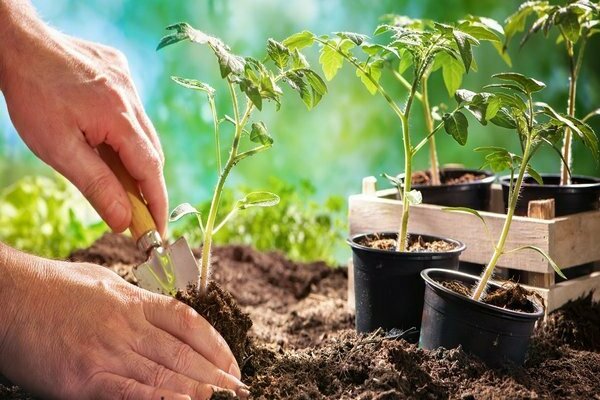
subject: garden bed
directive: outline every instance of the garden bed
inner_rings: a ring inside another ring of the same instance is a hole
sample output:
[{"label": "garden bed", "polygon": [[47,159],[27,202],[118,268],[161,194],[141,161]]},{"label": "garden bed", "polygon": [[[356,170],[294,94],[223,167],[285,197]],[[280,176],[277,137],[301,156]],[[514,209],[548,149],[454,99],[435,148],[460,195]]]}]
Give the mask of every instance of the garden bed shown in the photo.
[{"label": "garden bed", "polygon": [[[243,364],[244,381],[250,386],[255,399],[274,399],[462,399],[597,398],[600,385],[600,305],[591,303],[591,297],[577,301],[550,315],[548,327],[537,331],[525,367],[491,370],[459,349],[426,351],[402,339],[386,338],[378,334],[358,336],[353,329],[353,319],[346,309],[347,276],[344,269],[330,269],[323,263],[298,264],[277,253],[262,253],[245,246],[228,246],[215,249],[213,278],[232,293],[244,311],[248,312],[253,322],[251,355]],[[90,248],[73,254],[74,259],[95,262],[110,266],[128,279],[131,267],[142,259],[129,239],[115,235],[106,235]],[[0,385],[0,399],[30,399],[19,389]]]}]

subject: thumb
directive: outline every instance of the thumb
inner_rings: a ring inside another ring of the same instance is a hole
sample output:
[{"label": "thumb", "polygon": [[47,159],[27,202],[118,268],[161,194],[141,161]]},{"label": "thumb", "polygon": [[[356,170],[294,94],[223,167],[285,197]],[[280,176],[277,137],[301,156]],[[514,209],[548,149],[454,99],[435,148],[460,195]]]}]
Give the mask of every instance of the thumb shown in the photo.
[{"label": "thumb", "polygon": [[69,156],[68,162],[54,166],[57,170],[78,188],[112,230],[116,232],[123,232],[131,223],[131,204],[122,185],[109,167],[100,157],[96,151],[85,142],[78,142]]}]

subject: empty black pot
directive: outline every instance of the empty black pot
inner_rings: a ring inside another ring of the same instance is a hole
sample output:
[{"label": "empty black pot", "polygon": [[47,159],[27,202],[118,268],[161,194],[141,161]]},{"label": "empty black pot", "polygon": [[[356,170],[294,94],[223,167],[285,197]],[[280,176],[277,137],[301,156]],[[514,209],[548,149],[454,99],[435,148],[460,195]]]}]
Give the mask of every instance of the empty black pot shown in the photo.
[{"label": "empty black pot", "polygon": [[[541,174],[545,185],[540,185],[530,177],[525,177],[520,196],[516,206],[515,215],[527,216],[528,206],[529,201],[534,200],[555,199],[555,212],[556,216],[563,216],[588,211],[596,210],[599,208],[600,188],[600,179],[592,177],[582,176],[572,176],[572,185],[559,185],[561,177],[557,174]],[[504,176],[499,179],[502,186],[505,208],[508,206],[508,196],[510,176]]]},{"label": "empty black pot", "polygon": [[[422,321],[419,343],[420,348],[432,350],[441,347],[451,349],[461,345],[464,351],[477,356],[489,365],[495,367],[511,363],[519,365],[523,364],[536,321],[543,315],[543,308],[535,303],[536,312],[528,313],[509,310],[490,305],[470,299],[442,286],[438,281],[457,280],[471,286],[476,283],[478,277],[455,271],[436,269],[426,269],[421,274],[426,286]],[[493,287],[500,287],[494,283],[489,283]]]},{"label": "empty black pot", "polygon": [[[459,264],[459,255],[466,249],[463,243],[454,240],[424,235],[419,235],[427,242],[437,240],[442,240],[455,244],[455,249],[447,252],[402,252],[374,249],[361,244],[366,237],[371,237],[375,234],[360,234],[347,240],[353,251],[355,300],[356,308],[356,328],[358,332],[370,332],[382,327],[386,331],[393,328],[406,329],[413,327],[419,328],[421,319],[423,303],[424,284],[420,276],[421,270],[434,267],[438,268],[457,269]],[[378,238],[396,238],[397,233],[378,233]]]},{"label": "empty black pot", "polygon": [[423,203],[452,207],[467,207],[479,210],[488,210],[491,192],[491,185],[495,180],[495,176],[490,172],[478,170],[457,168],[442,168],[440,172],[442,182],[459,178],[466,174],[481,175],[485,176],[483,179],[471,182],[456,184],[444,184],[435,186],[420,184],[411,185],[413,189],[420,191],[423,197]]}]

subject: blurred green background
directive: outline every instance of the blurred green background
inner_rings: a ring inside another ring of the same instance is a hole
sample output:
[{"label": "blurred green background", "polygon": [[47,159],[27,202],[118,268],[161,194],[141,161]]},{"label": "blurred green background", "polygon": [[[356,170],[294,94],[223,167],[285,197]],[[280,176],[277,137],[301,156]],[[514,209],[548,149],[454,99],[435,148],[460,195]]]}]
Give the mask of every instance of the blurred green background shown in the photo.
[{"label": "blurred green background", "polygon": [[[204,97],[175,85],[168,77],[173,74],[207,81],[218,89],[222,89],[216,61],[206,49],[184,44],[171,47],[160,52],[154,50],[167,24],[185,20],[197,28],[221,38],[240,54],[263,58],[266,41],[270,36],[280,40],[300,30],[308,29],[314,32],[353,31],[371,34],[383,14],[392,13],[451,22],[468,14],[487,16],[501,21],[518,7],[521,1],[513,0],[382,0],[378,1],[306,0],[227,0],[168,1],[101,0],[86,2],[72,0],[34,1],[35,5],[44,19],[66,33],[113,46],[124,52],[148,113],[160,134],[166,157],[166,175],[171,205],[182,202],[199,203],[208,200],[216,180],[212,128],[209,109]],[[330,196],[346,196],[359,191],[362,176],[398,173],[402,165],[400,126],[382,99],[369,95],[351,69],[345,66],[339,77],[329,84],[329,92],[317,108],[309,113],[295,94],[286,98],[280,112],[268,106],[260,118],[265,121],[275,139],[275,148],[247,161],[231,175],[229,187],[245,186],[258,190],[269,190],[275,181],[295,188],[309,181],[313,189],[302,193],[323,206]],[[537,34],[520,52],[516,47],[510,49],[514,69],[547,82],[548,88],[543,93],[544,100],[558,109],[565,109],[568,82],[566,59],[563,48]],[[3,103],[0,118],[0,189],[24,176],[32,174],[50,175],[51,171],[32,155],[16,135]],[[470,149],[483,145],[505,145],[516,149],[516,139],[507,131],[491,126],[483,128],[472,122],[471,134],[466,147],[460,147],[444,132],[438,136],[441,163],[460,163],[477,168],[482,164],[482,157]],[[600,34],[590,42],[579,86],[577,107],[581,116],[599,106]],[[487,83],[491,74],[509,69],[490,46],[484,44],[475,50],[479,71],[466,76],[462,86],[476,91]],[[600,169],[580,143],[576,141],[574,172],[578,174],[600,175]],[[553,154],[545,152],[535,160],[534,165],[541,172],[557,172],[560,164]],[[432,103],[450,102],[439,73],[430,82]],[[411,127],[413,137],[421,137],[423,130],[420,110],[415,110]],[[222,91],[216,102],[222,113],[227,112],[228,98]],[[417,167],[426,168],[427,152],[423,150],[416,160]],[[392,92],[399,100],[405,93],[397,84]],[[309,61],[317,67],[317,54],[312,52]],[[599,117],[590,123],[600,132]],[[384,78],[384,83],[393,84],[392,79]]]}]

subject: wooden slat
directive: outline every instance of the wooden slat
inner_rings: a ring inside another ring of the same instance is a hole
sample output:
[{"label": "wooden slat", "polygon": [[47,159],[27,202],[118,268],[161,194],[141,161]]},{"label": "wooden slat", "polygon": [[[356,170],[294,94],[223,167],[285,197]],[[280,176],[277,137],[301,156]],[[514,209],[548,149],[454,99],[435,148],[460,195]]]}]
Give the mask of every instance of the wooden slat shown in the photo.
[{"label": "wooden slat", "polygon": [[571,300],[575,300],[588,294],[593,291],[594,293],[594,301],[600,301],[600,272],[593,272],[593,273],[577,278],[558,283],[547,289],[543,289],[531,286],[524,286],[527,288],[535,291],[539,293],[545,301],[547,309],[547,313],[551,312],[559,308]]},{"label": "wooden slat", "polygon": [[[466,243],[467,249],[460,258],[464,261],[482,264],[488,263],[493,251],[493,244],[486,234],[484,226],[476,217],[466,214],[443,211],[441,206],[423,204],[411,207],[411,218],[409,224],[409,232],[429,234],[456,239]],[[349,196],[350,235],[376,231],[396,231],[401,218],[402,203],[398,200],[387,198],[395,195],[395,189],[376,192],[378,197],[359,195]],[[506,248],[510,249],[526,243],[548,251],[549,227],[553,221],[532,220],[524,217],[514,217]],[[537,272],[550,272],[548,264],[542,256],[532,251],[523,251],[503,256],[497,265]],[[504,215],[487,212],[481,212],[488,225],[493,241],[497,238],[504,223]]]},{"label": "wooden slat", "polygon": [[546,220],[555,219],[555,199],[546,199],[544,200],[535,200],[529,201],[528,206],[528,211],[527,215],[529,218],[533,218]]},{"label": "wooden slat", "polygon": [[600,247],[598,244],[598,238],[600,238],[600,211],[592,211],[555,218],[550,229],[550,255],[557,263],[562,268],[579,265],[586,263],[600,260]]}]

